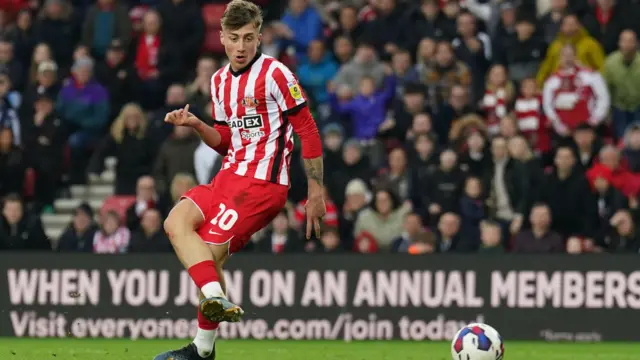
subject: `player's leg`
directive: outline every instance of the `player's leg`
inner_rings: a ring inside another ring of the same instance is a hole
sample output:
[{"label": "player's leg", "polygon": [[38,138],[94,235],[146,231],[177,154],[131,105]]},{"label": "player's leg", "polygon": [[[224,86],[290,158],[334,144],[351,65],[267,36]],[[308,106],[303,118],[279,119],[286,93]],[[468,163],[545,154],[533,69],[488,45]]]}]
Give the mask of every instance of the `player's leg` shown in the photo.
[{"label": "player's leg", "polygon": [[[223,297],[224,293],[218,279],[218,275],[213,256],[206,245],[196,231],[206,219],[206,215],[196,203],[197,200],[193,200],[190,198],[181,200],[172,210],[164,223],[164,228],[178,257],[186,269],[197,286],[206,297]],[[196,190],[199,188],[195,188],[191,190]]]},{"label": "player's leg", "polygon": [[[215,342],[217,334],[217,330],[219,326],[219,322],[210,321],[198,308],[197,318],[198,322],[198,327],[196,335],[193,341],[197,352],[200,357],[205,358],[209,355],[215,353]],[[213,255],[219,277],[219,281],[226,295],[226,285],[223,272],[222,267],[227,258],[228,252],[228,243],[221,245],[209,245]],[[205,296],[200,291],[200,299],[201,303],[205,300]]]},{"label": "player's leg", "polygon": [[[153,360],[214,360],[216,356],[215,347],[215,341],[217,334],[217,330],[219,326],[219,322],[210,321],[198,308],[197,321],[198,319],[198,326],[196,334],[192,343],[180,349],[170,351],[157,355]],[[227,292],[222,270],[222,266],[227,259],[228,251],[228,243],[221,245],[208,245],[212,257],[216,265],[216,270],[219,275],[219,282],[225,294]],[[207,299],[201,291],[200,296],[201,303]]]}]

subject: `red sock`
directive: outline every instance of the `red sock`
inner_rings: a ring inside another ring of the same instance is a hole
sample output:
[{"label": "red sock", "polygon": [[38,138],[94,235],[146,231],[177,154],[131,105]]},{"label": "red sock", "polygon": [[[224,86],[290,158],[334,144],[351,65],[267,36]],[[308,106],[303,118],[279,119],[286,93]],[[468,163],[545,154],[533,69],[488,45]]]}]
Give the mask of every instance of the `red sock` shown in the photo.
[{"label": "red sock", "polygon": [[207,260],[196,264],[192,266],[188,269],[190,276],[193,280],[198,288],[201,289],[205,285],[212,282],[217,282],[219,278],[216,270],[215,265],[213,260]]},{"label": "red sock", "polygon": [[203,314],[199,311],[198,312],[198,317],[197,315],[198,324],[198,328],[205,330],[215,330],[219,327],[219,323],[215,322],[213,322],[205,318]]}]

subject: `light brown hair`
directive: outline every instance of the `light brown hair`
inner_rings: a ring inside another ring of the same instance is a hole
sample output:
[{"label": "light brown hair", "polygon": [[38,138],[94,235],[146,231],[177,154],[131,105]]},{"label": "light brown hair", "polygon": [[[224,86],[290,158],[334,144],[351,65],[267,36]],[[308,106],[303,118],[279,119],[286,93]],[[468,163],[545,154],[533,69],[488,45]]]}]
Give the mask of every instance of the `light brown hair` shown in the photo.
[{"label": "light brown hair", "polygon": [[262,10],[255,4],[245,0],[232,0],[227,6],[221,20],[222,27],[226,30],[237,30],[248,24],[252,23],[259,31],[263,23]]}]

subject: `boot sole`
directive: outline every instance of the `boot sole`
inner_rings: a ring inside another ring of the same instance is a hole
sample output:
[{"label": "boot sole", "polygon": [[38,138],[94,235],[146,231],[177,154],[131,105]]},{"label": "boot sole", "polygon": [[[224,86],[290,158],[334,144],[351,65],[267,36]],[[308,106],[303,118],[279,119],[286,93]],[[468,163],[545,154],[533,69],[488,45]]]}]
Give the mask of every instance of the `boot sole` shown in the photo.
[{"label": "boot sole", "polygon": [[234,306],[230,308],[225,309],[221,301],[213,299],[208,299],[203,301],[200,305],[200,310],[203,315],[209,320],[213,322],[239,322],[244,314],[244,311],[238,306]]}]

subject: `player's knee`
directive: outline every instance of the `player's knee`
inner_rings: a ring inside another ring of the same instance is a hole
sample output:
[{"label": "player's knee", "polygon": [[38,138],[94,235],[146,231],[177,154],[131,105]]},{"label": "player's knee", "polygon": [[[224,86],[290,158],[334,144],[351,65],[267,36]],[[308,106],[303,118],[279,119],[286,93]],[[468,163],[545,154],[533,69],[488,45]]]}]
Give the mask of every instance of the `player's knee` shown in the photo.
[{"label": "player's knee", "polygon": [[163,224],[164,229],[170,241],[173,242],[181,237],[181,235],[185,235],[186,229],[186,225],[185,227],[184,221],[180,221],[180,215],[178,211],[174,211],[166,218]]}]

